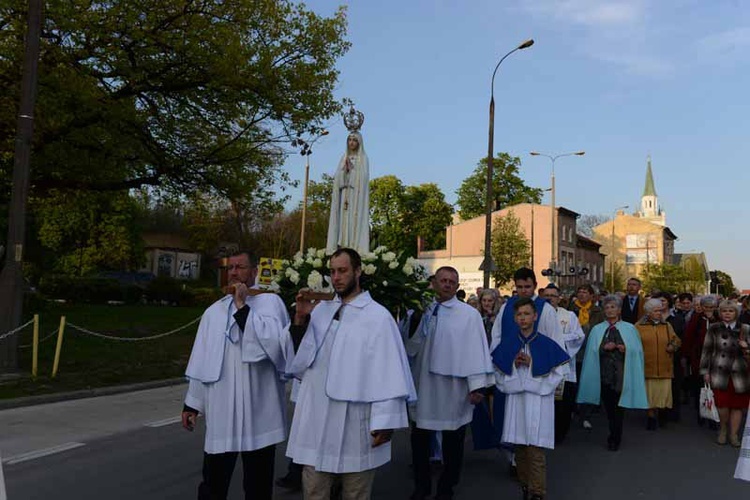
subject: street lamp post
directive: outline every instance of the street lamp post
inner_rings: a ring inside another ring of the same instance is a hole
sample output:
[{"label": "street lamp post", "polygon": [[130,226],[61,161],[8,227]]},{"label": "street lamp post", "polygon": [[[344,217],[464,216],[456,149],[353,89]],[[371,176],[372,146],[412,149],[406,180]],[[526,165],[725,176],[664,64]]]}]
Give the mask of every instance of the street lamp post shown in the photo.
[{"label": "street lamp post", "polygon": [[303,193],[303,199],[301,225],[300,244],[300,252],[304,252],[305,238],[308,191],[310,162],[310,156],[312,153],[312,147],[317,140],[329,134],[328,130],[324,130],[310,142],[306,142],[300,139],[297,140],[297,144],[301,145],[302,149],[300,154],[306,157],[305,173],[305,177]]},{"label": "street lamp post", "polygon": [[[26,211],[29,183],[29,169],[34,120],[33,116],[36,96],[43,2],[39,0],[29,0],[28,7],[27,31],[16,139],[11,200],[9,208],[8,235],[5,247],[5,263],[0,276],[0,334],[3,334],[19,325],[21,321],[24,283],[22,266],[23,262],[26,227]],[[17,336],[11,335],[4,343],[0,340],[0,372],[13,372],[17,367]]]},{"label": "street lamp post", "polygon": [[551,247],[550,268],[556,271],[557,253],[557,248],[556,241],[557,237],[556,228],[555,195],[555,163],[558,158],[569,156],[581,156],[585,155],[585,151],[572,152],[554,155],[551,155],[534,151],[528,153],[533,156],[543,156],[551,160],[552,167],[551,174]]},{"label": "street lamp post", "polygon": [[624,205],[616,208],[613,212],[612,226],[611,237],[611,244],[610,267],[610,289],[611,293],[615,293],[614,286],[614,271],[615,249],[615,224],[617,212],[620,210],[623,210],[629,208],[629,205]]},{"label": "street lamp post", "polygon": [[499,67],[506,58],[516,51],[531,47],[534,43],[534,39],[529,39],[524,42],[503,56],[495,67],[492,75],[491,86],[491,97],[489,107],[489,121],[486,194],[486,211],[485,234],[484,258],[479,270],[483,270],[483,288],[490,288],[490,277],[491,273],[495,267],[491,254],[491,232],[493,201],[492,182],[493,178],[494,122],[494,79]]}]

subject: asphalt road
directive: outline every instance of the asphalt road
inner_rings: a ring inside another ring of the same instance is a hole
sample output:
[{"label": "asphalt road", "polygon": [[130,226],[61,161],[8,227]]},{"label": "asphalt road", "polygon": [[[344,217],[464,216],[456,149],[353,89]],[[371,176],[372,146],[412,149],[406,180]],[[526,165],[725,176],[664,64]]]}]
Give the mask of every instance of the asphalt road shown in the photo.
[{"label": "asphalt road", "polygon": [[[622,448],[614,453],[605,449],[606,422],[602,414],[594,417],[594,431],[574,428],[565,444],[548,454],[548,498],[577,500],[602,497],[609,500],[659,499],[748,498],[750,484],[732,479],[738,452],[735,448],[713,444],[714,432],[686,422],[653,432],[646,431],[642,414],[632,413],[627,419]],[[139,398],[131,396],[130,405],[132,425],[105,436],[101,431],[84,441],[80,433],[86,427],[85,416],[77,425],[78,430],[55,438],[83,444],[69,450],[3,465],[9,500],[64,499],[128,499],[157,500],[195,498],[200,475],[202,448],[202,429],[190,434],[167,418],[156,427],[146,427],[138,418]],[[473,452],[469,438],[461,484],[456,498],[520,498],[518,485],[507,476],[507,462],[495,451]],[[412,490],[408,434],[403,431],[395,435],[393,461],[378,472],[373,498],[390,500],[407,499]],[[14,436],[9,437],[4,412],[0,412],[0,444],[35,438],[22,433],[39,431],[39,421],[28,426],[21,422],[13,428]],[[154,406],[155,392],[143,391],[150,419],[159,415]],[[241,469],[237,467],[230,498],[241,498]],[[285,473],[284,444],[277,447],[277,476]],[[283,500],[302,497],[279,490],[276,497]],[[64,412],[53,408],[36,411],[64,417]],[[173,402],[167,398],[164,408],[174,417]],[[101,405],[112,406],[112,401],[97,397]],[[104,427],[102,414],[98,414],[99,428]],[[97,404],[90,401],[77,404]]]}]

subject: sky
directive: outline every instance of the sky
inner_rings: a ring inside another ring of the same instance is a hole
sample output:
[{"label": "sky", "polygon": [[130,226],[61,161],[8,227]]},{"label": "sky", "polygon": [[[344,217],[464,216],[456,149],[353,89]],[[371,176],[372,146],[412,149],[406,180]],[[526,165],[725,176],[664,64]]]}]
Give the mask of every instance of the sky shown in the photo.
[{"label": "sky", "polygon": [[[750,2],[739,0],[358,0],[347,3],[349,52],[337,63],[340,75],[336,98],[351,98],[366,117],[362,132],[370,163],[370,178],[396,174],[406,185],[436,182],[450,203],[456,203],[456,190],[487,152],[488,112],[492,71],[501,57],[530,37],[535,45],[510,55],[500,66],[494,84],[496,111],[494,150],[521,157],[521,176],[530,187],[549,188],[552,163],[546,158],[529,156],[530,150],[553,154],[585,150],[585,156],[562,157],[556,161],[556,203],[583,214],[610,214],[622,204],[637,210],[644,185],[647,157],[651,155],[656,189],[668,225],[678,237],[675,252],[705,251],[710,268],[729,272],[738,288],[750,288],[750,232],[742,222],[749,213],[750,189],[748,123],[750,109]],[[333,172],[344,150],[347,131],[338,117],[326,125],[330,133],[315,145],[311,161],[311,180]],[[311,0],[305,4],[320,15],[331,15],[343,1]],[[292,154],[284,165],[294,179],[304,180],[304,158]],[[302,184],[292,195],[301,200]]]}]

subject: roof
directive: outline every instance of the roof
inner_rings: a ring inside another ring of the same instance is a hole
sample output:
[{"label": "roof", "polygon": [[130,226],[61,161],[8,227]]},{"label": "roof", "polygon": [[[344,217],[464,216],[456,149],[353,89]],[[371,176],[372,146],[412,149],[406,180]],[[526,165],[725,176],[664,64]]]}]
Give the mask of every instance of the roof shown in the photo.
[{"label": "roof", "polygon": [[656,196],[655,186],[653,176],[650,155],[647,161],[647,168],[646,179],[643,194],[642,196]]},{"label": "roof", "polygon": [[557,206],[556,208],[557,208],[559,214],[565,215],[573,217],[577,219],[580,217],[580,214],[576,212],[561,206]]},{"label": "roof", "polygon": [[597,250],[603,245],[596,241],[581,234],[577,234],[577,240],[578,246],[591,248]]},{"label": "roof", "polygon": [[669,227],[664,227],[664,231],[667,236],[671,237],[671,239],[676,240],[679,238],[673,233]]},{"label": "roof", "polygon": [[688,260],[692,260],[696,261],[701,264],[707,269],[708,267],[704,252],[699,253],[677,253],[673,254],[672,263],[675,265],[680,265],[685,264]]}]

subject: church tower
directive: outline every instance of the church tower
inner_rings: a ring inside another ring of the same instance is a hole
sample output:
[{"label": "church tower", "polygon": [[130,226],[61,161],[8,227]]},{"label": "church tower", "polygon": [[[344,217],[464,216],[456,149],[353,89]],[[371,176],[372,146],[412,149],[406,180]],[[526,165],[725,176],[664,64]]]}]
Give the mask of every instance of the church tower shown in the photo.
[{"label": "church tower", "polygon": [[666,215],[661,209],[658,202],[653,176],[650,155],[647,161],[646,179],[641,201],[640,217],[662,226],[666,226]]}]

